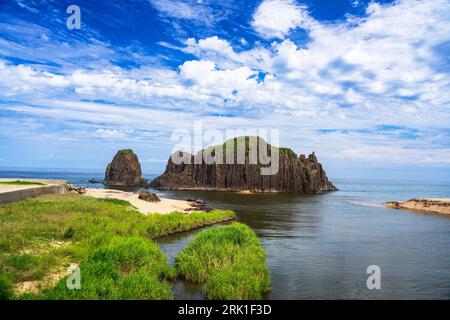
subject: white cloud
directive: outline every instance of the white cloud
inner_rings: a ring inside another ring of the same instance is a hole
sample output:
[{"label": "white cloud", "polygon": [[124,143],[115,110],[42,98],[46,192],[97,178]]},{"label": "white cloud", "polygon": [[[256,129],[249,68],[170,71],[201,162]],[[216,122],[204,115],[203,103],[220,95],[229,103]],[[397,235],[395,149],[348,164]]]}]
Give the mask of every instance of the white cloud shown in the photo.
[{"label": "white cloud", "polygon": [[126,137],[126,135],[122,132],[116,129],[98,129],[97,128],[96,133],[98,136],[98,137],[106,139],[122,139]]},{"label": "white cloud", "polygon": [[192,1],[170,0],[150,0],[150,2],[162,15],[167,17],[185,20],[189,20],[195,22],[199,22],[203,23],[207,25],[212,25],[215,21],[215,17],[210,9],[200,1]]},{"label": "white cloud", "polygon": [[[190,130],[192,122],[199,119],[208,120],[208,125],[220,128],[237,127],[281,128],[283,144],[293,146],[297,151],[315,149],[327,157],[338,159],[343,157],[355,160],[380,161],[376,154],[397,154],[399,161],[422,163],[431,159],[446,163],[449,155],[448,138],[450,87],[448,69],[442,68],[446,62],[435,49],[447,42],[450,31],[450,4],[445,0],[421,1],[397,1],[394,5],[381,5],[374,3],[368,6],[366,16],[333,23],[320,23],[308,16],[307,11],[291,1],[264,1],[254,15],[253,25],[264,37],[278,37],[283,39],[265,47],[260,44],[248,49],[234,48],[231,42],[216,36],[200,39],[189,38],[182,49],[162,42],[167,47],[195,55],[196,59],[182,62],[176,70],[151,65],[129,70],[116,67],[89,69],[80,68],[66,73],[42,71],[35,66],[10,64],[0,61],[0,88],[3,98],[26,103],[0,105],[1,109],[27,116],[56,119],[62,123],[77,121],[94,126],[83,131],[89,138],[94,133],[104,139],[144,139],[144,134],[137,131],[129,135],[127,129],[144,130],[149,128],[165,131],[187,126]],[[384,124],[415,129],[422,133],[411,139],[403,139],[404,133],[383,132],[360,133],[369,128]],[[297,27],[307,28],[309,42],[301,46],[289,39],[289,31]],[[264,4],[273,6],[280,3],[295,7],[293,11],[272,10],[275,15],[270,24],[262,25],[268,11]],[[110,104],[79,102],[80,99],[112,101]],[[235,113],[234,117],[213,117],[209,114]],[[338,130],[332,133],[319,134],[316,129]],[[280,15],[284,13],[293,15],[285,19]]]},{"label": "white cloud", "polygon": [[310,27],[313,21],[307,13],[306,7],[298,5],[294,0],[264,0],[258,7],[253,15],[252,26],[261,36],[268,39],[273,38],[284,38],[292,30],[298,27],[304,28],[306,29]]}]

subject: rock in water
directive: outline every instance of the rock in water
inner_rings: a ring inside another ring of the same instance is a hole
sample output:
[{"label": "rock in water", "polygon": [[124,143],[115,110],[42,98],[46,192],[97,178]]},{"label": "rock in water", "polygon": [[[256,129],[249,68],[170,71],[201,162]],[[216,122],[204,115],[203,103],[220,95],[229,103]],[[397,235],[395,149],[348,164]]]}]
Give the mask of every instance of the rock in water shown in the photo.
[{"label": "rock in water", "polygon": [[[205,190],[240,191],[261,192],[283,192],[296,193],[309,192],[314,193],[337,190],[335,186],[329,181],[321,165],[318,161],[314,152],[307,157],[303,155],[297,156],[290,148],[276,148],[279,154],[279,168],[277,173],[272,175],[261,175],[261,163],[250,164],[249,157],[249,137],[245,137],[246,144],[245,155],[245,163],[241,164],[221,164],[216,163],[206,164],[204,160],[195,164],[194,161],[204,150],[200,151],[196,156],[182,152],[176,152],[176,157],[186,159],[185,163],[177,164],[173,162],[171,157],[168,162],[164,173],[151,182],[150,186],[160,189]],[[236,137],[224,143],[222,147],[226,150],[227,146],[237,146]],[[271,146],[261,138],[257,138],[262,140],[270,151]],[[215,150],[217,146],[206,149],[207,150]],[[210,151],[212,155],[215,151]]]},{"label": "rock in water", "polygon": [[159,202],[161,201],[159,197],[154,193],[146,191],[141,191],[139,194],[138,198],[145,201],[150,202]]},{"label": "rock in water", "polygon": [[144,187],[147,185],[147,181],[142,178],[142,173],[140,164],[137,155],[130,149],[124,149],[117,152],[112,161],[106,168],[104,183],[107,185],[123,186],[132,187]]}]

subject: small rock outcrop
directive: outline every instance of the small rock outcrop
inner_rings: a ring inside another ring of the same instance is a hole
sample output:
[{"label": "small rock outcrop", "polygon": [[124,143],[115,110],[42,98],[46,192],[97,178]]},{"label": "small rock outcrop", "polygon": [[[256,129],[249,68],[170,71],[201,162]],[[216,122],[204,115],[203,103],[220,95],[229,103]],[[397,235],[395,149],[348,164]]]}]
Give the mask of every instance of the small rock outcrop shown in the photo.
[{"label": "small rock outcrop", "polygon": [[85,187],[72,185],[73,184],[65,184],[64,187],[65,193],[68,194],[85,194],[86,192],[86,191]]},{"label": "small rock outcrop", "polygon": [[149,202],[159,202],[161,201],[159,197],[154,193],[147,191],[141,191],[139,194],[138,199],[140,199]]},{"label": "small rock outcrop", "polygon": [[109,185],[117,186],[136,187],[147,187],[147,180],[142,177],[142,173],[140,163],[136,154],[130,149],[124,149],[118,151],[114,157],[111,163],[107,166],[104,180],[104,184]]},{"label": "small rock outcrop", "polygon": [[212,208],[207,206],[205,201],[204,201],[200,199],[188,199],[185,201],[189,202],[190,207],[183,210],[187,212],[192,211],[198,211],[209,212],[215,210]]},{"label": "small rock outcrop", "polygon": [[[264,166],[259,163],[253,164],[249,161],[249,137],[240,137],[245,139],[246,143],[245,156],[245,162],[239,165],[236,160],[233,164],[220,164],[216,163],[208,164],[203,161],[194,161],[204,150],[199,151],[196,156],[183,152],[177,152],[169,159],[164,173],[151,182],[150,186],[159,189],[202,190],[268,192],[281,192],[296,193],[309,192],[314,193],[337,190],[335,186],[329,181],[314,152],[307,157],[303,154],[298,157],[290,148],[274,148],[279,155],[278,173],[270,175],[262,175],[260,169]],[[221,149],[236,147],[236,138],[224,142]],[[179,164],[172,161],[173,157],[189,160]],[[267,147],[268,154],[272,149],[270,145],[258,136]],[[213,146],[205,150],[215,150],[217,146]],[[216,151],[208,151],[212,154]]]}]

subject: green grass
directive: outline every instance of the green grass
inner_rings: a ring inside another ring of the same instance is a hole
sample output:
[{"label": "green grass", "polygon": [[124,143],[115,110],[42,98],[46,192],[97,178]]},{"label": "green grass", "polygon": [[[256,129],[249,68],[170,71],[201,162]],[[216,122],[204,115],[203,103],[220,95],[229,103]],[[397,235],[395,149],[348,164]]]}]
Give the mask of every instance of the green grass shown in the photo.
[{"label": "green grass", "polygon": [[38,182],[24,181],[20,180],[17,180],[13,181],[0,181],[0,185],[45,185],[42,183]]},{"label": "green grass", "polygon": [[[166,299],[171,297],[169,280],[173,275],[173,270],[168,264],[164,255],[150,239],[167,235],[175,232],[186,231],[194,228],[235,217],[234,212],[217,210],[207,213],[179,213],[142,215],[126,201],[110,199],[98,199],[86,196],[45,196],[0,206],[0,295],[6,295],[14,284],[25,281],[38,281],[44,279],[46,275],[51,274],[57,266],[63,266],[69,263],[79,263],[82,274],[82,290],[65,290],[65,279],[61,280],[56,287],[36,296],[30,295],[14,298],[83,299]],[[62,244],[58,246],[50,246],[52,242]]]},{"label": "green grass", "polygon": [[174,277],[174,269],[168,265],[166,257],[159,249],[156,244],[143,238],[133,237],[113,237],[108,244],[93,250],[80,265],[82,281],[80,290],[72,290],[68,289],[65,281],[59,282],[57,286],[44,291],[41,298],[50,299],[167,299],[172,299],[171,284],[167,281]]},{"label": "green grass", "polygon": [[212,228],[200,232],[194,239],[176,258],[176,268],[180,276],[188,281],[205,284],[206,292],[209,299],[261,299],[270,289],[269,273],[265,263],[266,256],[255,233],[248,226],[238,223],[233,223],[227,226]]},{"label": "green grass", "polygon": [[11,283],[7,277],[6,276],[5,272],[0,270],[0,300],[4,300],[9,299],[13,295],[12,291],[12,287]]}]

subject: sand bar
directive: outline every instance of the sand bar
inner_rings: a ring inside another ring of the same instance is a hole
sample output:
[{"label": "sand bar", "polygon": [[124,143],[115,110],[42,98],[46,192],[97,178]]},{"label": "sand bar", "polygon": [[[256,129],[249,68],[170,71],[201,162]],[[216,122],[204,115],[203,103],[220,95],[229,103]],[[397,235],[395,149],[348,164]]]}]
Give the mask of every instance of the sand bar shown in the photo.
[{"label": "sand bar", "polygon": [[446,215],[450,215],[450,198],[415,198],[402,202],[392,201],[384,203],[384,205],[390,208],[412,210],[425,212]]}]

